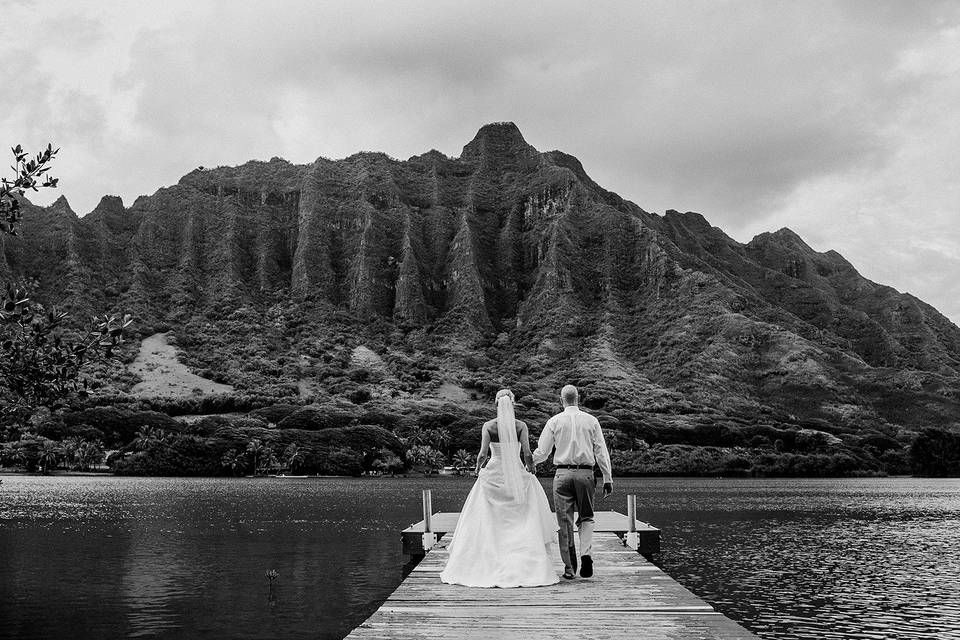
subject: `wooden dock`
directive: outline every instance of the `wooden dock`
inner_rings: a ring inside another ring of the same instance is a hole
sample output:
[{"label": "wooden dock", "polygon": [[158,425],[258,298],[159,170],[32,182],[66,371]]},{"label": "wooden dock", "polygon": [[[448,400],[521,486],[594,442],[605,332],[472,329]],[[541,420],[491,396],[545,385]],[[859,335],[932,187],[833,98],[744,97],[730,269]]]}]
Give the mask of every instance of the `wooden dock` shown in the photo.
[{"label": "wooden dock", "polygon": [[[426,528],[439,538],[404,581],[372,616],[346,637],[355,640],[388,640],[409,639],[436,640],[569,638],[671,640],[757,640],[757,636],[728,619],[624,543],[629,532],[619,532],[628,520],[626,515],[609,511],[596,513],[593,555],[595,574],[589,579],[563,580],[552,586],[508,589],[483,589],[444,584],[438,578],[448,559],[447,547],[459,513],[432,513],[428,518],[402,531],[405,548],[416,549],[416,535],[422,540]],[[639,522],[636,533],[645,532],[647,549],[659,548],[659,530]],[[558,555],[555,566],[559,576],[564,569]],[[635,544],[639,535],[630,538]]]}]

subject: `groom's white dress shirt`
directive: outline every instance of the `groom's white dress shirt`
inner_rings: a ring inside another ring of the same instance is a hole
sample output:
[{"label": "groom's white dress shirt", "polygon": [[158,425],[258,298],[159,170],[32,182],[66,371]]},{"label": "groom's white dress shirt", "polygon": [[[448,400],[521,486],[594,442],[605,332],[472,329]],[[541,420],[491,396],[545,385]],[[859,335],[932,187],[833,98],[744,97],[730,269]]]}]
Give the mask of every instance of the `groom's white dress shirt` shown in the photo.
[{"label": "groom's white dress shirt", "polygon": [[549,419],[540,436],[537,447],[533,454],[534,462],[538,464],[546,460],[555,445],[556,451],[553,461],[555,465],[599,465],[605,483],[612,482],[611,462],[600,425],[596,418],[574,406],[567,406],[563,412]]}]

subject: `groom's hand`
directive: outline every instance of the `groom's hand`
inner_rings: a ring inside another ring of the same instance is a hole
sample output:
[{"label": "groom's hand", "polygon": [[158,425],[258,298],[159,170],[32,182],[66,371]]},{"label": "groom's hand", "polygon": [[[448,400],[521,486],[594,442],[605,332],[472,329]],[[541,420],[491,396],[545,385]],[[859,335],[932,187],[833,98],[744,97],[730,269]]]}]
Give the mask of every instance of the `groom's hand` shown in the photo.
[{"label": "groom's hand", "polygon": [[603,485],[603,498],[605,498],[612,494],[613,490],[613,482],[605,482]]}]

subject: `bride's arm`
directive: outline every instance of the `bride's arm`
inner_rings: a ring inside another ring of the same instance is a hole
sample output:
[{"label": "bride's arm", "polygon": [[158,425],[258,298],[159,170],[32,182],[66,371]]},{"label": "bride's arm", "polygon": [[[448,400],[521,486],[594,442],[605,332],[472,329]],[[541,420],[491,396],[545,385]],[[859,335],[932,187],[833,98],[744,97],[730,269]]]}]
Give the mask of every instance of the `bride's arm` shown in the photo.
[{"label": "bride's arm", "polygon": [[536,472],[536,467],[534,463],[533,456],[530,448],[528,428],[524,422],[518,421],[521,426],[519,437],[522,449],[524,463],[528,471],[535,474]]},{"label": "bride's arm", "polygon": [[484,424],[482,431],[482,440],[480,450],[477,457],[476,469],[476,473],[478,473],[488,458],[489,448],[491,439],[489,431]]}]

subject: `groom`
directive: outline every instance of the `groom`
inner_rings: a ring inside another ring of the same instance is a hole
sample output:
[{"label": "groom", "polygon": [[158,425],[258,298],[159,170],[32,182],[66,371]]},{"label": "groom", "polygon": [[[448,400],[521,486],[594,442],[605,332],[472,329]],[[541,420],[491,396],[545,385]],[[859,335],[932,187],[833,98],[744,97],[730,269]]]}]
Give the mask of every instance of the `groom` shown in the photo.
[{"label": "groom", "polygon": [[576,550],[573,539],[574,509],[579,513],[578,521],[581,550],[580,576],[588,578],[593,575],[591,551],[594,525],[594,498],[596,487],[593,470],[595,464],[599,465],[603,478],[603,496],[607,497],[613,490],[610,458],[599,423],[595,417],[579,409],[577,387],[567,384],[561,391],[561,400],[565,410],[549,419],[540,436],[537,449],[533,453],[534,464],[538,464],[547,459],[552,449],[557,448],[553,460],[557,468],[553,484],[555,509],[559,527],[559,547],[565,567],[563,578],[574,579],[577,568]]}]

